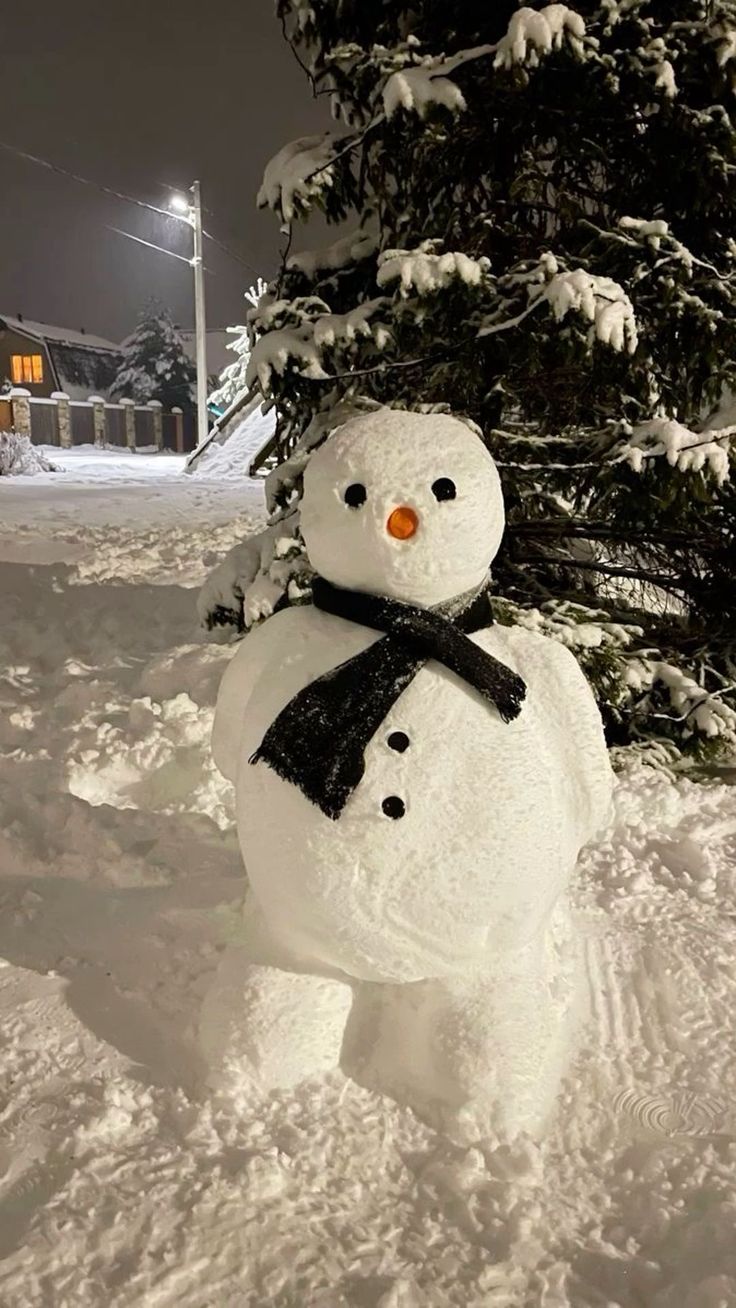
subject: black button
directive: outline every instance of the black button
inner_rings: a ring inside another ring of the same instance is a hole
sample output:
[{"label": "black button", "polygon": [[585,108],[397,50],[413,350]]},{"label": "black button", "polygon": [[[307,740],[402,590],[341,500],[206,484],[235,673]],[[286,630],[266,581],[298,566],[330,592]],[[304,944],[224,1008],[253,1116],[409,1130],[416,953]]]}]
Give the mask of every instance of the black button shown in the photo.
[{"label": "black button", "polygon": [[402,731],[391,732],[387,739],[388,746],[393,750],[402,753],[409,747],[410,741],[408,736]]},{"label": "black button", "polygon": [[393,819],[397,819],[403,817],[405,813],[405,806],[403,800],[397,796],[389,796],[382,801],[382,809],[385,814]]}]

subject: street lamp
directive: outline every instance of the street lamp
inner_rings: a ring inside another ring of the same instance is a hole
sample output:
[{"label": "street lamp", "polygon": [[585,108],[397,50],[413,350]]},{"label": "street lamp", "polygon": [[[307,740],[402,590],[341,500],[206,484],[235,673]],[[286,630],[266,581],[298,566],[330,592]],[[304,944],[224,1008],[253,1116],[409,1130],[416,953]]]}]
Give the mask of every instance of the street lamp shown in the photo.
[{"label": "street lamp", "polygon": [[201,446],[208,436],[206,326],[204,273],[202,244],[203,240],[200,183],[196,180],[191,187],[191,200],[181,193],[175,193],[170,197],[169,208],[189,223],[193,231],[193,258],[189,261],[194,271],[196,371],[197,377],[197,444]]},{"label": "street lamp", "polygon": [[181,214],[189,214],[190,203],[186,196],[180,193],[175,193],[170,197],[169,206],[174,212]]}]

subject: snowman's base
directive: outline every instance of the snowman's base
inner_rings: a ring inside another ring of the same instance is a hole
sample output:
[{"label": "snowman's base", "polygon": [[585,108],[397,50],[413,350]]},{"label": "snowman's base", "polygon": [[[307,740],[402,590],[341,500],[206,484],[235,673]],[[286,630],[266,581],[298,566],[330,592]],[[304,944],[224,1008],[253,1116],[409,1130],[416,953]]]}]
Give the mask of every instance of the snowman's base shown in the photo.
[{"label": "snowman's base", "polygon": [[225,951],[213,984],[204,1001],[200,1019],[200,1045],[209,1067],[208,1088],[219,1097],[244,1104],[260,1093],[293,1087],[301,1082],[335,1069],[339,1064],[345,1029],[353,997],[349,985],[317,975],[300,974],[251,962],[248,946],[231,945]]},{"label": "snowman's base", "polygon": [[427,981],[401,986],[363,984],[358,988],[342,1062],[356,1080],[409,1105],[458,1142],[466,1145],[489,1135],[541,1134],[553,1110],[561,1079],[571,1058],[576,1031],[584,1011],[581,956],[571,920],[563,907],[559,905],[549,930],[514,955],[468,977]]},{"label": "snowman's base", "polygon": [[209,1066],[209,1090],[243,1109],[262,1093],[291,1087],[340,1067],[356,1081],[408,1105],[457,1142],[467,1144],[490,1135],[541,1134],[552,1111],[562,1075],[571,1055],[576,1022],[581,1014],[580,955],[567,909],[559,905],[549,930],[510,957],[494,960],[471,976],[398,985],[361,982],[286,969],[284,963],[254,962],[253,944],[240,943],[228,946],[203,1007],[200,1024],[201,1045]]}]

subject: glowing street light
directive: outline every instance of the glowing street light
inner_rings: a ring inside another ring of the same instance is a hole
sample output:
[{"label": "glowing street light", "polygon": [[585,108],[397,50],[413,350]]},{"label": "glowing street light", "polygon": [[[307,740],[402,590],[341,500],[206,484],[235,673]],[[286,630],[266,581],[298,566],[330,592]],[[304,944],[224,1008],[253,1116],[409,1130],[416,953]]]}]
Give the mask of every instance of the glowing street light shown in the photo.
[{"label": "glowing street light", "polygon": [[186,196],[180,193],[173,193],[169,202],[169,206],[172,211],[182,214],[188,214],[190,207],[190,202]]}]

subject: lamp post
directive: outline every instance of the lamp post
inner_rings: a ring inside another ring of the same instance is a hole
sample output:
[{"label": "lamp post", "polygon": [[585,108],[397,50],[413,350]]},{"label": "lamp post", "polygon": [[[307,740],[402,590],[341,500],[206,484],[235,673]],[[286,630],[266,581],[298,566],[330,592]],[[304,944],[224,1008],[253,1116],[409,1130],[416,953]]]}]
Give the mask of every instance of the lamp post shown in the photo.
[{"label": "lamp post", "polygon": [[193,231],[193,257],[190,261],[194,274],[195,323],[197,412],[197,444],[201,445],[208,436],[207,389],[206,324],[201,197],[200,182],[195,180],[191,188],[191,201],[181,193],[171,196],[170,208],[189,223]]}]

